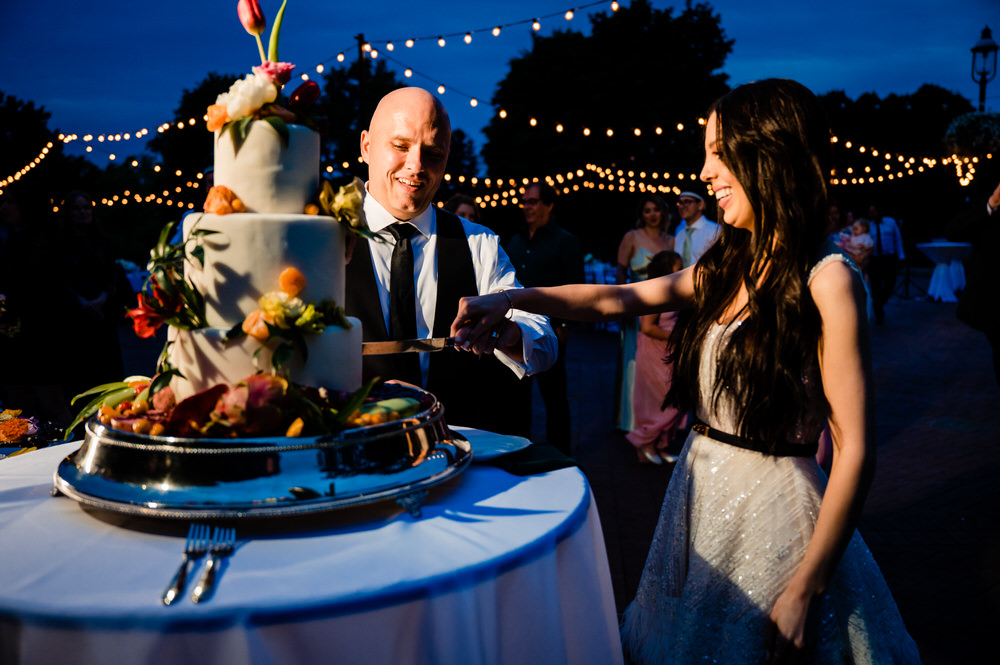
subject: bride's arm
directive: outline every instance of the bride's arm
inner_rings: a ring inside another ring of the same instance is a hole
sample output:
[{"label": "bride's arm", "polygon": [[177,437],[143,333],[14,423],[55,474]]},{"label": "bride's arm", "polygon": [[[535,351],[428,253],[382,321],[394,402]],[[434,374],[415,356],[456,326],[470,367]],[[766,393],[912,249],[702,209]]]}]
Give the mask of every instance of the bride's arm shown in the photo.
[{"label": "bride's arm", "polygon": [[451,333],[460,347],[482,352],[491,351],[484,339],[502,320],[509,309],[513,308],[562,319],[582,321],[602,321],[672,309],[682,309],[690,306],[694,296],[693,267],[660,278],[622,285],[577,284],[554,287],[544,287],[506,290],[500,293],[461,299],[457,315],[451,327]]},{"label": "bride's arm", "polygon": [[865,292],[859,277],[844,262],[832,262],[817,273],[809,287],[822,318],[822,334],[819,355],[824,391],[831,408],[830,418],[834,451],[833,465],[813,534],[802,561],[786,589],[777,600],[771,614],[774,645],[779,650],[786,639],[801,648],[807,641],[807,616],[811,605],[827,588],[838,563],[857,525],[874,472],[875,462],[870,341],[865,306]]}]

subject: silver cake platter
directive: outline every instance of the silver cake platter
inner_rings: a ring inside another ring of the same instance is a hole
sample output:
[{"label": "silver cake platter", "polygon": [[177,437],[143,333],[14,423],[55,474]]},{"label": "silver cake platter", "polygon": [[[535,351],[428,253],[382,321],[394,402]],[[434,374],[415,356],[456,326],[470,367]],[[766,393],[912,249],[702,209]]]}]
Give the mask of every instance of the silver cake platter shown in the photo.
[{"label": "silver cake platter", "polygon": [[132,516],[189,520],[261,518],[318,513],[392,498],[418,518],[428,488],[460,475],[472,461],[470,442],[449,430],[443,418],[444,409],[429,393],[418,391],[432,405],[413,416],[380,425],[341,431],[334,435],[316,437],[253,439],[199,439],[132,434],[103,426],[95,418],[87,422],[83,445],[61,462],[54,475],[54,490],[82,504]]}]

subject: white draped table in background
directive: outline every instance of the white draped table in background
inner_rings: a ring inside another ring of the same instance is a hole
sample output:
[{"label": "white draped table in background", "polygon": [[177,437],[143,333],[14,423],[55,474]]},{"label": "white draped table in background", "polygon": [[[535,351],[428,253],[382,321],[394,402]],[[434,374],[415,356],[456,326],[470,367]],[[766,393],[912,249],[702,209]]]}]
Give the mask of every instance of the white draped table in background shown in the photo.
[{"label": "white draped table in background", "polygon": [[[166,608],[159,599],[180,562],[187,525],[86,510],[71,499],[49,495],[55,468],[78,444],[63,444],[0,461],[0,662],[30,665],[130,663],[170,664],[367,664],[502,665],[613,664],[622,662],[613,594],[599,518],[586,479],[577,467],[530,476],[515,476],[497,468],[475,463],[458,477],[431,491],[420,518],[414,518],[391,502],[263,523],[237,522],[237,551],[224,565],[214,597],[198,606],[190,601],[191,581],[183,601]],[[464,432],[475,447],[477,435],[497,436],[472,430]]]},{"label": "white draped table in background", "polygon": [[941,241],[928,242],[915,245],[936,264],[933,272],[928,290],[928,297],[943,302],[957,302],[956,291],[964,289],[965,285],[965,275],[963,265],[961,261],[971,253],[972,247],[970,243],[964,243]]}]

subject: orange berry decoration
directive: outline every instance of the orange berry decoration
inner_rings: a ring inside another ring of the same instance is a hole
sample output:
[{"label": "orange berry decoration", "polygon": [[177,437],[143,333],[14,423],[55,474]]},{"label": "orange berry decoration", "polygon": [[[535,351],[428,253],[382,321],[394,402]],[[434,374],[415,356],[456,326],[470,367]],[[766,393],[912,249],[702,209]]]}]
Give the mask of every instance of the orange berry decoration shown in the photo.
[{"label": "orange berry decoration", "polygon": [[287,294],[291,297],[297,296],[306,285],[306,278],[299,270],[293,267],[288,267],[283,271],[279,277],[279,287],[281,291]]}]

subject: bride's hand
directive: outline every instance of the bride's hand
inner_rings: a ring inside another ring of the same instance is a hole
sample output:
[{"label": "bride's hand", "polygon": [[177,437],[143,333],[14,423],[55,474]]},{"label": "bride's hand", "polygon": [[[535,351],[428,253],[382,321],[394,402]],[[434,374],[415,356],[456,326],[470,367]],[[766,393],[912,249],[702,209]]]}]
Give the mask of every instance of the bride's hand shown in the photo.
[{"label": "bride's hand", "polygon": [[[509,302],[504,294],[496,293],[482,296],[461,298],[456,318],[451,326],[451,334],[455,339],[456,347],[465,350],[469,350],[479,353],[491,353],[494,347],[502,346],[498,336],[506,330],[498,324],[504,323],[504,317],[509,308]],[[496,335],[491,337],[495,330]]]},{"label": "bride's hand", "polygon": [[766,645],[769,657],[768,665],[789,664],[807,662],[810,648],[815,640],[817,619],[816,614],[816,602],[786,589],[778,598],[769,616],[766,639]]}]

